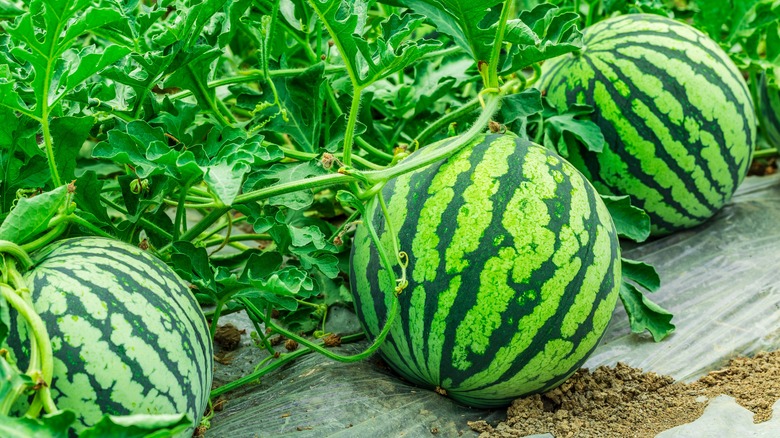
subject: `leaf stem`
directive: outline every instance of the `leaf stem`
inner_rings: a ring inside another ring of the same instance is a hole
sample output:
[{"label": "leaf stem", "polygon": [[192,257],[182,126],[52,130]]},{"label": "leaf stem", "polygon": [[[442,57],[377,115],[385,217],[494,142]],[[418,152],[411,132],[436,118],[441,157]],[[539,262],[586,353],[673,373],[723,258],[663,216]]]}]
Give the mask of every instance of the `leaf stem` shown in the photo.
[{"label": "leaf stem", "polygon": [[[44,113],[41,118],[42,132],[45,148],[47,158],[53,186],[58,187],[62,185],[62,182],[57,167],[50,130],[50,123],[48,115],[48,108],[44,103],[43,108]],[[43,98],[47,98],[46,93]]]},{"label": "leaf stem", "polygon": [[352,150],[353,140],[360,104],[362,93],[362,89],[355,87],[352,100],[350,111],[348,116],[344,140],[342,160],[346,166],[352,166]]},{"label": "leaf stem", "polygon": [[423,144],[438,131],[452,122],[465,116],[474,111],[481,106],[479,99],[475,97],[470,101],[454,110],[446,114],[427,126],[414,140],[412,144]]},{"label": "leaf stem", "polygon": [[488,75],[488,83],[485,84],[486,88],[499,88],[498,73],[498,65],[504,40],[504,36],[511,7],[512,1],[508,0],[503,3],[502,9],[491,52]]},{"label": "leaf stem", "polygon": [[485,108],[479,117],[466,132],[455,138],[450,140],[446,143],[439,143],[439,146],[430,150],[431,148],[422,153],[418,153],[394,166],[380,171],[368,171],[361,173],[367,183],[371,184],[386,181],[400,175],[423,167],[448,157],[477,137],[483,130],[499,106],[500,102],[500,96],[490,93],[485,101]]},{"label": "leaf stem", "polygon": [[4,240],[0,240],[0,255],[4,254],[8,254],[14,257],[18,262],[22,263],[22,265],[25,270],[31,268],[34,264],[34,263],[28,254],[26,250],[24,250],[22,246],[20,246],[13,242]]},{"label": "leaf stem", "polygon": [[381,345],[391,328],[397,314],[399,313],[398,300],[394,299],[390,310],[388,318],[383,329],[370,346],[362,352],[354,355],[344,356],[331,351],[319,344],[308,340],[291,332],[276,324],[259,310],[251,301],[246,298],[238,298],[247,309],[248,311],[261,318],[266,327],[277,333],[294,340],[300,344],[329,358],[336,361],[348,363],[356,362],[366,358],[375,352]]}]

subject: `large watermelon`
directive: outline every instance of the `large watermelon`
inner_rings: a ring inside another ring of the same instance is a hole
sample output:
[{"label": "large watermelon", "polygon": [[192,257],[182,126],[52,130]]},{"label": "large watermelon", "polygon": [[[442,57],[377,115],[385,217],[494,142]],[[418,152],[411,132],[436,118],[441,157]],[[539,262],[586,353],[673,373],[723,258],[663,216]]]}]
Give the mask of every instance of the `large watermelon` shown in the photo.
[{"label": "large watermelon", "polygon": [[604,20],[585,30],[582,51],[546,62],[538,85],[553,105],[560,108],[575,103],[589,104],[595,108],[593,119],[602,129],[607,143],[602,153],[594,153],[581,148],[573,148],[567,158],[591,180],[599,192],[616,195],[629,195],[635,205],[645,209],[651,218],[654,235],[692,227],[709,219],[728,201],[747,173],[756,141],[756,117],[748,88],[740,73],[724,51],[704,34],[683,23],[655,15],[634,14]]},{"label": "large watermelon", "polygon": [[[547,149],[508,135],[491,135],[477,139],[449,159],[391,180],[383,189],[392,226],[398,233],[401,251],[408,253],[408,286],[399,296],[401,312],[379,352],[392,368],[412,383],[439,391],[464,404],[477,407],[504,406],[518,396],[550,389],[561,383],[583,363],[602,337],[615,305],[621,277],[618,239],[610,215],[593,187],[575,168]],[[386,322],[394,288],[364,225],[357,228],[351,258],[351,288],[358,316],[368,334],[374,338]],[[392,236],[379,208],[367,213],[392,261]]]},{"label": "large watermelon", "polygon": [[[36,266],[26,275],[36,310],[44,321],[52,342],[54,357],[53,399],[59,408],[74,410],[78,416],[76,431],[95,424],[103,415],[158,414],[187,413],[197,426],[207,404],[213,372],[213,348],[207,324],[198,304],[184,282],[163,262],[132,245],[104,238],[76,238],[59,242],[36,254]],[[29,352],[26,325],[12,313],[12,330],[7,341],[21,369],[26,369]],[[182,435],[191,435],[192,429]]]},{"label": "large watermelon", "polygon": [[776,85],[770,85],[766,73],[761,78],[759,86],[759,100],[760,120],[766,140],[772,148],[780,148],[780,91]]}]

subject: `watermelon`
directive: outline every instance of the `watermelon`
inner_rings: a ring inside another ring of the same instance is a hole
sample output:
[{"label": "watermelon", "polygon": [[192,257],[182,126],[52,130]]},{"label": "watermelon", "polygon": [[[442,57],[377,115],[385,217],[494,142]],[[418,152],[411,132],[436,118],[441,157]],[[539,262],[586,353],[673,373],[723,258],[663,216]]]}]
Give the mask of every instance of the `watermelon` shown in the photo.
[{"label": "watermelon", "polygon": [[760,119],[766,141],[769,143],[770,147],[780,148],[780,90],[775,86],[770,85],[766,74],[762,74],[759,86],[759,101]]},{"label": "watermelon", "polygon": [[[52,382],[52,397],[59,408],[73,410],[77,415],[76,432],[93,425],[104,415],[159,414],[187,413],[195,425],[181,436],[189,436],[198,424],[207,405],[213,370],[213,347],[206,320],[188,287],[166,264],[132,245],[109,239],[89,237],[63,240],[35,254],[36,265],[25,276],[31,290],[35,308],[45,323],[52,342],[54,358],[54,374]],[[26,324],[12,312],[12,329],[7,342],[21,369],[26,369],[29,346]]]},{"label": "watermelon", "polygon": [[[548,149],[509,135],[480,136],[449,159],[393,179],[381,190],[389,211],[389,221],[398,236],[400,251],[408,253],[407,286],[398,297],[401,310],[379,352],[387,364],[409,382],[447,395],[458,402],[475,407],[503,407],[519,396],[544,391],[559,385],[582,365],[602,337],[614,309],[621,280],[619,241],[609,213],[595,189],[575,168]],[[366,226],[360,224],[355,233],[351,255],[350,282],[357,315],[369,337],[376,337],[387,319],[395,285],[381,263]],[[392,261],[392,234],[379,207],[366,213]],[[402,272],[397,264],[393,268],[398,279]]]},{"label": "watermelon", "polygon": [[655,15],[635,14],[610,18],[585,29],[582,50],[545,63],[538,85],[551,104],[560,109],[575,103],[587,104],[595,108],[593,119],[607,139],[602,153],[593,152],[581,147],[573,147],[566,158],[590,179],[600,193],[613,195],[629,195],[633,204],[644,209],[650,215],[653,235],[661,235],[695,226],[711,218],[730,198],[747,173],[756,141],[756,117],[750,93],[739,71],[723,50],[703,33],[683,23]]}]

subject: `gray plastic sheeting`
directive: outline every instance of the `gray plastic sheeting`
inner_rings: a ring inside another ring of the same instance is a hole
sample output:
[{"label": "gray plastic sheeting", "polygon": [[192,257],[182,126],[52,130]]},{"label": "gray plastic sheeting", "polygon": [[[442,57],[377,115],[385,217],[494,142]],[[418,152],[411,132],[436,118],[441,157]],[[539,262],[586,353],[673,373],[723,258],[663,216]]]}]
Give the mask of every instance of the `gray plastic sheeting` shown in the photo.
[{"label": "gray plastic sheeting", "polygon": [[[728,205],[712,220],[703,226],[624,250],[625,257],[654,264],[662,278],[662,288],[650,297],[674,313],[677,332],[662,342],[654,343],[648,335],[631,334],[625,312],[619,304],[601,344],[585,364],[589,368],[621,362],[688,382],[724,365],[731,357],[780,349],[780,249],[780,176],[748,178]],[[373,360],[350,364],[337,363],[316,355],[309,355],[251,385],[230,393],[226,407],[214,417],[207,437],[387,437],[476,436],[467,426],[467,421],[484,419],[492,423],[505,419],[505,410],[478,410],[462,407],[432,392],[415,388],[397,379]],[[222,384],[251,371],[264,354],[248,343],[245,335],[245,344],[236,354],[231,365],[217,367],[214,384]],[[713,425],[706,417],[683,427],[681,436],[705,436]],[[334,322],[349,331],[357,327],[347,312],[335,312],[342,322]],[[342,354],[354,354],[366,345],[362,343],[339,348]],[[234,323],[241,324],[241,319],[233,316]],[[718,403],[713,409],[724,408]]]}]

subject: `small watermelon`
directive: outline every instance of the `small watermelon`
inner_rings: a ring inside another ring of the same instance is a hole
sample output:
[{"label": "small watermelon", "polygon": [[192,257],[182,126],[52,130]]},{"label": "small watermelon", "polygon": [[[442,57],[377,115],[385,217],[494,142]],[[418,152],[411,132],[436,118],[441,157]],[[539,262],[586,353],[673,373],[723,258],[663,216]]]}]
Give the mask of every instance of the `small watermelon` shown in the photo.
[{"label": "small watermelon", "polygon": [[756,142],[756,117],[750,92],[739,71],[723,50],[704,34],[686,24],[657,15],[631,14],[604,20],[584,30],[583,50],[545,63],[538,85],[553,106],[560,108],[576,103],[589,105],[595,108],[593,120],[601,129],[606,139],[605,151],[598,153],[581,148],[571,148],[567,159],[586,175],[601,193],[613,195],[630,195],[633,204],[644,209],[650,216],[654,236],[692,227],[709,219],[728,201],[747,174]]},{"label": "small watermelon", "polygon": [[[555,388],[579,368],[601,339],[615,306],[621,281],[619,240],[608,211],[594,188],[572,165],[545,148],[509,135],[481,136],[447,160],[389,180],[382,192],[388,204],[390,224],[398,234],[400,249],[408,254],[408,286],[399,296],[401,311],[379,353],[397,373],[415,384],[432,389],[468,406],[481,407],[506,406],[516,397]],[[356,230],[352,249],[350,278],[356,311],[367,333],[375,338],[386,322],[395,288],[364,225]],[[364,220],[372,222],[384,247],[391,252],[393,238],[380,208],[367,212]],[[395,265],[395,276],[401,276],[401,270]]]},{"label": "small watermelon", "polygon": [[[59,408],[72,410],[77,414],[76,432],[93,425],[105,414],[117,415],[186,413],[195,424],[181,436],[189,436],[198,424],[207,405],[213,373],[213,346],[205,318],[187,285],[166,264],[132,245],[109,239],[89,237],[63,240],[35,254],[35,266],[26,276],[36,310],[44,321],[53,346],[54,362],[52,397]],[[7,342],[21,369],[26,369],[29,346],[26,324],[12,312],[12,325]]]}]

